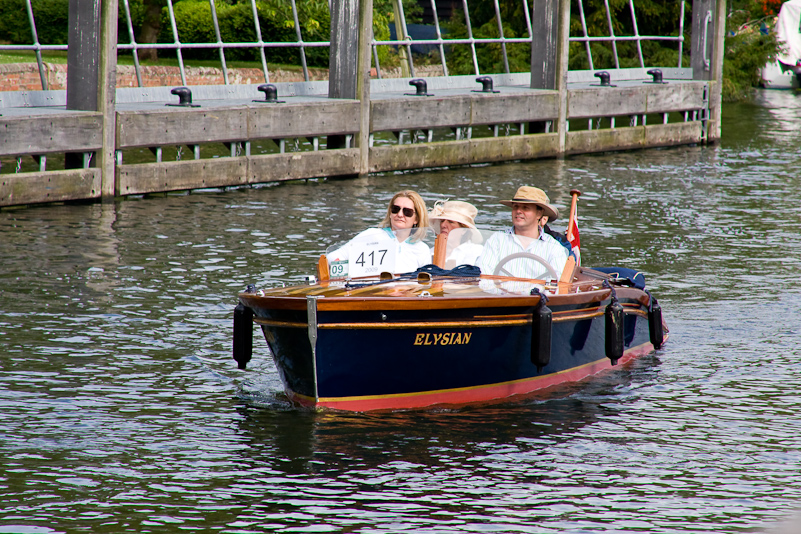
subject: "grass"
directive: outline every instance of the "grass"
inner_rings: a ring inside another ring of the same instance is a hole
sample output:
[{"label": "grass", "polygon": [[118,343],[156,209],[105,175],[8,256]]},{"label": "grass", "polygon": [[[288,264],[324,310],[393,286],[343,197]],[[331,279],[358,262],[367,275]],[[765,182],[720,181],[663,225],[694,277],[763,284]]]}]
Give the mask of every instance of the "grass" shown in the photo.
[{"label": "grass", "polygon": [[[34,51],[22,51],[18,50],[4,51],[0,50],[0,64],[27,63],[36,63],[36,56]],[[41,52],[44,63],[67,64],[67,51],[46,50]],[[168,66],[179,67],[178,57],[162,57],[157,61],[140,61],[140,65],[147,66]],[[194,59],[188,60],[184,59],[184,66],[189,67],[208,67],[221,68],[220,60],[200,60]],[[234,61],[226,60],[226,68],[251,68],[262,69],[261,63],[254,61]],[[268,69],[273,70],[278,69],[290,71],[301,71],[302,67],[298,65],[268,63]],[[119,53],[117,61],[119,65],[134,65],[133,56],[126,51]]]},{"label": "grass", "polygon": [[[12,50],[10,51],[0,51],[0,64],[25,63],[32,63],[36,62],[36,54],[32,51],[26,51]],[[42,51],[42,55],[43,61],[50,63],[67,63],[67,56],[66,51]]]},{"label": "grass", "polygon": [[[36,63],[36,56],[34,51],[22,51],[18,50],[8,51],[2,51],[2,42],[0,42],[0,64],[27,63]],[[179,67],[178,59],[173,51],[164,51],[157,62],[140,60],[140,65],[147,66],[166,66]],[[67,64],[67,52],[58,50],[45,50],[41,52],[44,63]],[[219,59],[212,60],[184,59],[184,65],[194,67],[205,67],[222,68]],[[234,61],[226,59],[226,67],[231,68],[249,68],[262,69],[261,61]],[[440,64],[438,57],[431,55],[414,55],[415,66],[419,66],[431,64]],[[293,64],[281,64],[268,62],[268,70],[280,69],[287,71],[302,71],[302,66]],[[381,63],[381,68],[385,69],[397,67],[401,61],[396,53],[391,53]],[[133,57],[130,51],[120,51],[117,61],[119,65],[134,65]],[[321,67],[309,67],[314,70]]]}]

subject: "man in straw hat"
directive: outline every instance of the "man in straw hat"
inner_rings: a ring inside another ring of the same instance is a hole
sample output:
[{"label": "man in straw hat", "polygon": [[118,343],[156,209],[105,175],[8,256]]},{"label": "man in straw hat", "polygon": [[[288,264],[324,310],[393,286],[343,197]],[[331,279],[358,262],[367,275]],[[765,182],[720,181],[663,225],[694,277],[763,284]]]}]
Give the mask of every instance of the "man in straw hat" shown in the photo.
[{"label": "man in straw hat", "polygon": [[444,267],[450,269],[462,265],[476,265],[477,260],[482,252],[481,235],[476,229],[475,218],[478,212],[477,208],[468,202],[460,201],[438,201],[429,213],[429,219],[438,235],[450,236],[453,230],[453,238],[447,241]]},{"label": "man in straw hat", "polygon": [[[485,243],[483,252],[477,263],[483,274],[493,274],[500,261],[513,253],[528,253],[541,257],[551,265],[557,274],[556,279],[561,275],[568,257],[568,252],[565,247],[543,230],[546,223],[557,219],[559,215],[557,208],[551,204],[547,195],[544,191],[536,187],[522,186],[517,191],[513,199],[500,201],[502,205],[510,206],[513,226],[504,231],[493,234]],[[541,279],[548,273],[547,268],[535,260],[520,258],[511,261],[504,266],[505,271],[516,277]]]}]

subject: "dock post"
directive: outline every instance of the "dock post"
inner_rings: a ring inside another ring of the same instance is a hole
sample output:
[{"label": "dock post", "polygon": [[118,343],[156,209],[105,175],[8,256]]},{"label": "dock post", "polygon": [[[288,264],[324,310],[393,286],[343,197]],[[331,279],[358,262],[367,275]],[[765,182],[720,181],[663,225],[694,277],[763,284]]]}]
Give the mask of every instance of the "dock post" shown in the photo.
[{"label": "dock post", "polygon": [[557,61],[559,54],[559,28],[559,0],[543,0],[533,3],[531,10],[532,38],[531,51],[531,69],[530,88],[535,89],[556,89],[556,81],[558,68]]},{"label": "dock post", "polygon": [[67,110],[98,111],[98,91],[101,32],[100,22],[102,4],[101,0],[69,0],[69,18],[67,87]]},{"label": "dock post", "polygon": [[371,47],[373,38],[373,0],[360,0],[359,5],[358,58],[357,87],[357,97],[360,102],[360,129],[358,137],[358,146],[360,151],[359,164],[359,176],[366,176],[370,169],[369,161],[370,119],[370,111],[371,107],[370,94]]},{"label": "dock post", "polygon": [[692,5],[691,54],[691,65],[694,80],[710,80],[712,76],[712,67],[711,60],[714,48],[715,36],[715,9],[716,0],[693,0]]},{"label": "dock post", "polygon": [[[532,31],[530,88],[535,89],[557,90],[559,94],[559,115],[555,124],[551,126],[550,131],[559,134],[559,154],[564,154],[566,133],[568,57],[569,45],[570,0],[542,0],[533,3],[531,14]],[[529,133],[543,133],[547,131],[547,123],[529,123]]]},{"label": "dock post", "polygon": [[[360,130],[354,141],[360,152],[358,176],[369,173],[369,153],[370,73],[371,60],[370,55],[372,36],[372,0],[331,0],[331,24],[329,70],[329,98],[350,99],[360,100]],[[327,138],[326,148],[331,149],[345,148],[348,144],[347,135],[331,136]]]},{"label": "dock post", "polygon": [[101,45],[99,79],[99,110],[102,115],[102,147],[97,159],[97,164],[101,172],[101,200],[105,202],[113,200],[116,194],[116,88],[118,20],[118,0],[104,0],[101,15]]},{"label": "dock post", "polygon": [[570,26],[570,12],[571,0],[559,0],[559,24],[558,41],[559,47],[557,51],[556,62],[558,66],[556,81],[556,88],[559,92],[559,113],[555,129],[558,134],[558,153],[563,158],[566,150],[567,122],[568,74],[569,44]]},{"label": "dock post", "polygon": [[709,100],[709,113],[706,130],[708,143],[720,139],[721,89],[726,13],[726,0],[694,0],[692,15],[691,64],[694,80],[704,80],[710,82]]},{"label": "dock post", "polygon": [[[96,154],[94,165],[101,169],[101,197],[107,200],[114,196],[114,163],[116,80],[116,55],[118,0],[69,0],[68,61],[66,107],[70,110],[101,112],[103,127],[103,147],[100,154]],[[69,169],[86,167],[84,153],[73,153],[65,154],[65,167]]]},{"label": "dock post", "polygon": [[[531,46],[530,85],[531,89],[544,89],[555,90],[557,86],[559,47],[559,0],[544,0],[533,3],[530,14],[531,18],[532,36]],[[528,128],[530,133],[544,133],[547,128],[547,122],[532,122]]]},{"label": "dock post", "polygon": [[[358,39],[359,25],[359,0],[332,0],[331,5],[331,27],[330,40],[328,97],[340,99],[357,99]],[[327,148],[343,148],[345,144],[345,136],[328,136]]]},{"label": "dock post", "polygon": [[716,12],[714,49],[712,56],[712,78],[715,82],[710,92],[710,98],[709,103],[710,109],[710,113],[707,130],[708,141],[716,142],[721,136],[722,81],[723,75],[723,62],[725,51],[725,46],[724,42],[725,38],[727,17],[725,0],[718,0]]},{"label": "dock post", "polygon": [[[101,34],[100,16],[102,4],[101,0],[69,0],[69,25],[67,61],[66,107],[68,110],[99,111],[98,89]],[[68,152],[65,156],[65,169],[84,168],[84,153]]]}]

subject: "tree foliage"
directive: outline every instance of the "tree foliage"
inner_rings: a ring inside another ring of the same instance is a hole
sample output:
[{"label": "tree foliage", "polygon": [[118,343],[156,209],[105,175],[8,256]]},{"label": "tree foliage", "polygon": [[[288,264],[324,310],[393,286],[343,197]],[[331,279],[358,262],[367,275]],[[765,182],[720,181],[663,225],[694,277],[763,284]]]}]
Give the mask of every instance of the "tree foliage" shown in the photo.
[{"label": "tree foliage", "polygon": [[[588,36],[665,36],[678,37],[683,29],[682,66],[689,67],[691,59],[692,1],[686,1],[682,22],[681,2],[674,0],[639,0],[635,1],[636,29],[629,0],[608,0],[611,17],[607,17],[606,0],[583,0],[580,6],[578,0],[573,0],[571,10],[570,37],[584,37],[580,7],[582,7]],[[769,27],[783,0],[729,0],[722,87],[724,100],[735,100],[747,97],[751,87],[759,85],[761,68],[776,56],[779,46]],[[645,40],[638,46],[635,41],[611,43],[607,42],[592,42],[588,48],[585,42],[571,42],[569,46],[569,70],[590,70],[590,53],[593,69],[640,68],[640,52],[645,67],[679,67],[679,41]],[[493,0],[471,0],[470,15],[474,38],[498,37]],[[505,37],[528,36],[521,2],[513,0],[498,0]],[[500,45],[475,45],[480,72],[504,72]],[[448,55],[449,70],[456,74],[473,73],[472,53],[468,45],[453,45]],[[508,45],[510,72],[524,72],[529,70],[527,45]],[[457,11],[446,24],[449,38],[466,38],[467,32],[463,12]],[[765,22],[760,30],[760,24],[753,25],[754,20]]]},{"label": "tree foliage", "polygon": [[[473,37],[477,39],[498,38],[500,34],[493,0],[479,0],[469,3],[469,14]],[[509,0],[499,0],[499,9],[504,38],[528,37],[528,28],[522,2]],[[475,44],[479,73],[500,73],[505,72],[502,46],[498,43],[490,44]],[[450,74],[471,74],[475,72],[472,49],[469,44],[451,45],[446,55]],[[530,44],[506,43],[506,49],[510,72],[526,72],[530,70]],[[469,37],[464,10],[455,10],[450,19],[443,24],[448,39],[465,39]]]},{"label": "tree foliage", "polygon": [[773,17],[753,19],[754,15],[760,16],[765,12],[763,1],[745,4],[742,9],[732,9],[727,20],[723,70],[722,98],[726,101],[734,101],[746,99],[750,96],[752,88],[761,84],[761,69],[769,62],[775,59],[781,47],[768,23],[773,23]]},{"label": "tree foliage", "polygon": [[[181,43],[216,43],[217,39],[209,0],[181,0],[174,3],[173,9],[178,38]],[[250,1],[229,2],[217,0],[215,4],[221,41],[225,43],[257,42],[256,26]],[[293,42],[298,40],[290,2],[279,0],[259,0],[256,5],[262,42]],[[328,41],[330,32],[330,19],[327,2],[323,0],[300,0],[296,1],[301,36],[304,42]],[[287,47],[265,48],[267,58],[271,63],[300,64],[299,48]],[[307,47],[305,51],[307,63],[311,66],[328,66],[328,47]],[[260,57],[257,47],[241,48],[225,48],[226,59],[253,61]],[[164,8],[162,12],[160,43],[175,43],[168,10]],[[213,48],[183,50],[183,57],[189,59],[218,59],[219,51]]]},{"label": "tree foliage", "polygon": [[[156,43],[161,30],[161,14],[167,0],[142,0],[143,13],[142,24],[138,34],[137,43]],[[139,59],[146,60],[155,61],[159,58],[157,49],[152,49],[144,49],[139,52]]]},{"label": "tree foliage", "polygon": [[[639,0],[635,3],[636,29],[629,0],[608,0],[612,24],[611,33],[604,0],[584,0],[584,18],[586,22],[588,36],[648,36],[665,36],[678,37],[681,19],[681,3],[675,0]],[[677,67],[679,47],[676,41],[660,41],[649,40],[640,42],[640,47],[634,41],[618,42],[614,46],[607,42],[595,42],[590,45],[593,69],[617,68],[633,68],[640,67],[640,48],[646,66]],[[582,70],[591,68],[586,44],[581,42],[570,43],[569,68],[573,70]],[[584,30],[581,23],[581,13],[577,4],[571,9],[570,37],[584,37]],[[685,43],[689,43],[689,34],[691,11],[689,2],[684,14]],[[688,46],[684,46],[683,64],[689,64]]]},{"label": "tree foliage", "polygon": [[[728,18],[725,44],[723,94],[728,100],[746,97],[751,87],[760,84],[760,69],[777,54],[779,46],[771,29],[773,19],[784,0],[727,0]],[[612,32],[617,36],[678,36],[681,28],[681,3],[676,0],[636,0],[636,32],[632,16],[630,0],[582,0],[588,36],[609,36],[610,30],[606,10],[607,1],[611,12]],[[128,0],[134,34],[141,44],[157,39],[161,44],[174,42],[166,0]],[[208,0],[173,0],[175,22],[180,43],[213,43],[217,41]],[[257,38],[250,0],[214,0],[223,43],[255,42]],[[69,0],[31,0],[39,42],[43,44],[68,44]],[[257,0],[258,19],[263,42],[294,42],[297,38],[290,0]],[[296,0],[301,37],[306,42],[330,40],[330,18],[327,0]],[[24,0],[0,0],[0,40],[15,44],[32,44],[33,39]],[[618,42],[615,50],[609,42],[590,44],[593,69],[640,67],[640,50],[635,42]],[[494,0],[469,0],[471,26],[474,38],[499,38]],[[525,13],[521,0],[498,0],[504,38],[528,37]],[[648,40],[640,44],[645,66],[673,67],[679,64],[679,48],[676,42]],[[477,65],[481,73],[499,73],[505,70],[501,44],[476,44]],[[447,54],[448,70],[454,74],[474,73],[473,56],[470,45],[450,45]],[[374,34],[377,40],[389,40],[389,24],[394,22],[392,0],[374,0]],[[506,47],[510,72],[527,72],[530,68],[530,45],[508,43]],[[269,63],[300,64],[300,56],[297,47],[273,47],[265,50]],[[586,43],[572,42],[569,46],[569,69],[574,70],[590,69]],[[449,38],[468,38],[464,12],[456,10],[450,19],[442,24]],[[689,66],[690,56],[692,2],[688,0],[685,5],[683,26],[684,38],[682,65]],[[307,47],[306,56],[309,66],[328,66],[328,47]],[[226,58],[233,60],[256,60],[260,58],[257,48],[226,48]],[[578,0],[572,0],[570,31],[571,37],[584,36]],[[423,10],[417,0],[402,0],[407,22],[417,22]],[[218,59],[220,53],[213,48],[183,51],[186,59]],[[130,37],[123,2],[120,2],[119,41],[128,44]],[[379,47],[378,52],[382,65],[398,60],[391,47]],[[148,7],[160,6],[159,25],[147,19]],[[148,26],[161,26],[156,37],[144,37]]]},{"label": "tree foliage", "polygon": [[[67,44],[68,33],[69,0],[32,0],[32,9],[36,25],[38,41],[41,44]],[[7,41],[13,44],[33,44],[33,35],[28,16],[25,0],[0,0],[0,40]]]}]

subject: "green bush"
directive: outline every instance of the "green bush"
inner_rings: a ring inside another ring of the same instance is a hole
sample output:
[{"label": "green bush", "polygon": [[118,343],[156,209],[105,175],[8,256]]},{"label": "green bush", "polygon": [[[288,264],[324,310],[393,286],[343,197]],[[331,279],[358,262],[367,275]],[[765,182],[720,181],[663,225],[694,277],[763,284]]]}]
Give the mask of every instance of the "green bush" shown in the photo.
[{"label": "green bush", "polygon": [[[69,0],[33,0],[32,8],[37,28],[37,34],[40,44],[68,44],[69,12]],[[33,44],[33,40],[26,7],[25,0],[0,0],[0,41],[6,41],[12,44]],[[136,36],[142,23],[143,15],[142,0],[129,0],[132,22]],[[119,22],[118,28],[119,36],[119,42],[126,43],[130,42],[123,4],[120,1]]]},{"label": "green bush", "polygon": [[[144,18],[144,6],[142,0],[128,0],[129,8],[134,35],[134,38],[138,40],[138,38]],[[118,43],[123,43],[127,44],[131,42],[123,1],[121,0],[119,2],[118,29]]]},{"label": "green bush", "polygon": [[[207,0],[181,0],[173,5],[179,39],[181,43],[215,43],[216,39],[210,5]],[[219,0],[215,3],[218,19],[221,39],[223,43],[256,42],[256,33],[251,4],[248,0],[230,4]],[[296,32],[290,3],[282,0],[267,0],[257,2],[257,9],[263,42],[293,42],[297,40]],[[297,7],[302,38],[305,42],[329,40],[330,18],[326,0],[298,0]],[[281,64],[300,64],[299,49],[294,47],[265,48],[265,54],[269,62]],[[328,63],[328,47],[311,47],[304,49],[308,66],[326,67]],[[258,49],[254,48],[228,48],[225,52],[226,58],[232,60],[254,61],[259,59]],[[205,49],[185,50],[182,54],[185,59],[219,59],[218,49]],[[169,15],[165,7],[163,15],[162,30],[159,41],[165,43],[174,42]]]},{"label": "green bush", "polygon": [[32,2],[32,8],[36,24],[40,44],[67,44],[69,31],[69,0],[41,0]]},{"label": "green bush", "polygon": [[[40,44],[68,44],[68,32],[69,0],[32,0],[32,9],[36,23],[38,40]],[[33,44],[33,39],[26,6],[24,0],[0,0],[0,39],[15,44]]]},{"label": "green bush", "polygon": [[732,12],[727,21],[727,30],[724,47],[722,97],[724,101],[734,101],[746,99],[751,95],[751,88],[759,85],[761,81],[761,69],[769,62],[775,60],[780,48],[775,33],[764,28],[764,34],[760,24],[748,24],[751,13],[745,10]]},{"label": "green bush", "polygon": [[24,0],[0,0],[0,28],[0,41],[6,41],[13,44],[32,44],[32,36]]},{"label": "green bush", "polygon": [[[761,68],[777,54],[779,46],[773,33],[760,31],[764,9],[761,0],[730,0],[723,70],[723,99],[730,100],[747,98],[751,87],[759,85]],[[205,0],[176,0],[173,7],[181,43],[216,43],[209,2]],[[222,41],[226,43],[256,42],[256,34],[250,0],[215,0]],[[31,0],[39,41],[43,44],[68,44],[69,0]],[[257,0],[257,9],[263,42],[295,42],[296,36],[290,0]],[[639,35],[678,35],[679,3],[674,0],[641,0],[636,4]],[[0,0],[0,40],[15,44],[33,44],[25,0]],[[328,41],[330,37],[330,19],[327,0],[296,0],[303,41]],[[493,2],[489,0],[471,0],[470,9],[475,38],[498,37]],[[675,43],[660,41],[643,41],[642,46],[646,66],[678,66],[678,48]],[[519,1],[499,0],[505,37],[526,36],[527,32]],[[608,35],[604,0],[585,0],[585,14],[590,35]],[[447,54],[448,70],[453,74],[469,74],[473,72],[472,53],[468,45],[451,45]],[[374,33],[377,40],[387,40],[394,15],[390,0],[374,0]],[[480,72],[497,73],[504,71],[501,45],[476,45]],[[633,30],[627,0],[610,0],[616,35],[633,35]],[[526,73],[529,69],[529,44],[507,44],[510,71]],[[301,64],[298,48],[266,48],[266,59],[273,64]],[[615,64],[611,44],[593,43],[593,68],[613,68]],[[634,43],[617,43],[619,63],[622,68],[639,66],[638,51]],[[584,43],[570,43],[569,66],[571,70],[589,69]],[[457,11],[444,25],[450,38],[467,37],[463,12]],[[225,55],[228,60],[254,61],[260,58],[257,48],[226,48]],[[305,48],[308,66],[328,66],[328,47]],[[143,0],[129,0],[134,35],[138,37],[144,18]],[[219,52],[214,48],[183,51],[184,58],[218,60]],[[161,43],[174,42],[166,3],[162,13]],[[407,22],[416,22],[422,10],[415,0],[403,0]],[[691,8],[685,11],[685,40],[683,66],[690,66],[689,53]],[[120,1],[119,42],[129,44],[130,36],[123,5]],[[389,47],[379,47],[378,52],[382,66],[397,63],[397,54]],[[571,22],[571,36],[583,35],[577,12],[573,12]],[[173,51],[161,51],[163,57],[174,55]]]},{"label": "green bush", "polygon": [[[503,50],[500,43],[476,44],[476,56],[480,73],[505,73]],[[455,75],[462,75],[473,74],[475,70],[472,57],[472,48],[468,45],[451,45],[446,53],[446,57],[449,73]],[[506,47],[510,72],[528,72],[530,68],[530,44],[507,43]],[[449,39],[463,39],[468,37],[467,28],[464,22],[464,16],[462,12],[456,12],[445,25]],[[492,38],[499,38],[499,33],[497,24],[493,15],[492,19],[477,27],[473,26],[472,34],[476,39]],[[511,25],[504,22],[503,26],[504,38],[517,38],[518,34]]]},{"label": "green bush", "polygon": [[[678,36],[679,22],[681,11],[681,4],[674,0],[639,0],[636,4],[637,28],[639,35]],[[641,45],[645,66],[678,67],[678,43],[669,41],[641,41]],[[603,0],[585,0],[585,18],[588,36],[606,36],[610,34],[605,5]],[[628,0],[610,0],[609,6],[612,13],[613,29],[615,36],[630,36],[635,34]],[[595,42],[590,45],[594,69],[616,69],[615,52],[611,43]],[[617,60],[620,68],[633,68],[640,67],[639,50],[635,42],[616,42]],[[574,42],[570,44],[568,65],[570,70],[586,70],[590,68],[586,44],[581,42]],[[685,54],[684,65],[689,65],[689,47],[692,9],[689,1],[684,12],[685,45],[684,50]],[[571,37],[584,37],[579,11],[571,12],[570,31]]]}]

